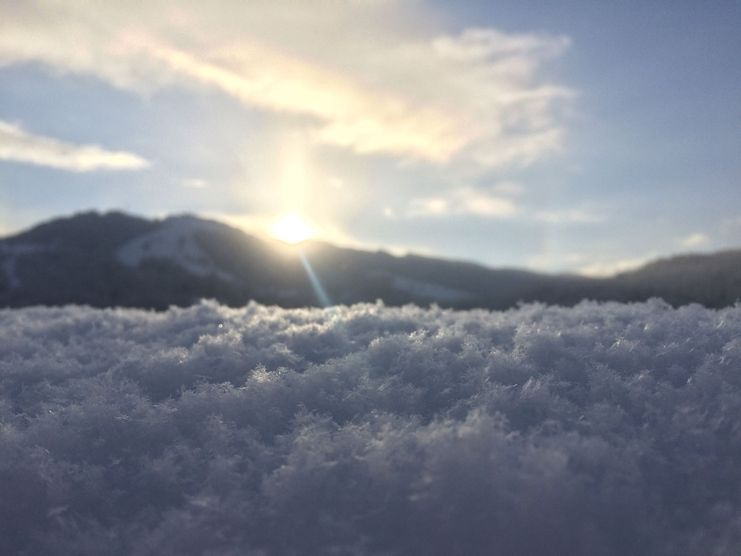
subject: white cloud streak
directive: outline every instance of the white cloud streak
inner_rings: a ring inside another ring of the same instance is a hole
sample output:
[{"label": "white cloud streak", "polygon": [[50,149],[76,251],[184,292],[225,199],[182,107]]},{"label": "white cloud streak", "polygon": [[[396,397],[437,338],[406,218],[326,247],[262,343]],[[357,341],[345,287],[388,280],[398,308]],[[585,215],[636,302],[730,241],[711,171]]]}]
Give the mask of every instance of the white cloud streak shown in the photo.
[{"label": "white cloud streak", "polygon": [[592,224],[604,222],[606,219],[603,215],[597,214],[587,210],[581,209],[567,209],[565,210],[558,210],[540,211],[535,214],[535,219],[541,222],[554,225],[573,224]]},{"label": "white cloud streak", "polygon": [[200,178],[186,178],[179,181],[179,184],[183,187],[189,189],[205,189],[209,187],[208,181]]},{"label": "white cloud streak", "polygon": [[587,276],[596,277],[605,277],[612,276],[619,273],[634,270],[642,266],[655,256],[639,257],[611,260],[592,263],[584,266],[580,268],[580,273]]},{"label": "white cloud streak", "polygon": [[491,29],[468,29],[459,34],[442,34],[430,28],[420,6],[414,3],[350,1],[318,9],[313,3],[216,1],[208,3],[173,3],[156,0],[134,10],[124,3],[54,2],[43,0],[26,4],[0,3],[0,63],[41,62],[57,70],[93,74],[118,87],[144,92],[170,85],[214,88],[237,99],[246,106],[293,117],[313,130],[314,140],[362,154],[382,154],[443,165],[461,159],[487,169],[532,163],[561,147],[563,135],[558,106],[574,95],[570,89],[544,81],[539,70],[544,63],[563,53],[570,43],[567,37],[524,33],[510,34]]},{"label": "white cloud streak", "polygon": [[4,160],[48,167],[75,172],[88,172],[100,170],[138,170],[148,167],[150,163],[138,155],[122,151],[110,151],[96,145],[80,145],[64,142],[53,138],[31,134],[15,124],[0,120],[0,160]]},{"label": "white cloud streak", "polygon": [[480,190],[470,187],[461,187],[448,192],[443,196],[435,196],[413,199],[407,212],[407,217],[441,217],[453,215],[464,215],[488,218],[505,218],[513,216],[518,212],[518,207],[512,200],[493,194],[486,190]]},{"label": "white cloud streak", "polygon": [[685,248],[691,248],[700,247],[705,245],[709,243],[710,239],[706,234],[698,232],[691,234],[680,241],[681,246]]}]

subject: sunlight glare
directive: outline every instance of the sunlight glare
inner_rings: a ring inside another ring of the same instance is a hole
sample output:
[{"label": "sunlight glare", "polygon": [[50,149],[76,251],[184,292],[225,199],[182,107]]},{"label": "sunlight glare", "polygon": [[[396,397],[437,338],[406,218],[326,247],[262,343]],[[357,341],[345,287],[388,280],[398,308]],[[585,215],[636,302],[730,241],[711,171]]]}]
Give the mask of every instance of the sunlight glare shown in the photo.
[{"label": "sunlight glare", "polygon": [[279,240],[289,244],[296,244],[306,240],[312,237],[313,233],[310,227],[298,216],[294,214],[290,214],[282,217],[274,223],[271,229],[272,236]]}]

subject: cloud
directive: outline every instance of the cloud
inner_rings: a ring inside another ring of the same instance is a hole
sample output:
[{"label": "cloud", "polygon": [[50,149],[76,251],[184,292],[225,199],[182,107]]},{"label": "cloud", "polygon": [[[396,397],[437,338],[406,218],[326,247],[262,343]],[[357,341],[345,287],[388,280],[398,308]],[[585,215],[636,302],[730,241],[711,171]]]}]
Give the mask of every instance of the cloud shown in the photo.
[{"label": "cloud", "polygon": [[565,210],[557,210],[539,211],[535,213],[535,219],[542,222],[555,225],[564,224],[587,224],[600,223],[605,221],[605,216],[582,209],[567,209]]},{"label": "cloud", "polygon": [[705,245],[709,243],[710,239],[706,234],[697,232],[691,234],[680,241],[681,246],[685,248],[692,248],[699,247]]},{"label": "cloud", "polygon": [[529,258],[527,268],[543,272],[551,272],[555,271],[581,275],[596,278],[605,278],[623,272],[637,269],[653,259],[653,254],[640,257],[633,257],[609,259],[596,255],[590,256],[584,253],[551,251],[547,251]]},{"label": "cloud", "polygon": [[642,257],[636,257],[591,263],[580,268],[580,272],[586,276],[599,277],[605,277],[636,269],[643,265],[650,260],[653,256],[646,256]]},{"label": "cloud", "polygon": [[179,184],[183,187],[190,189],[203,189],[208,188],[209,184],[206,180],[199,178],[186,178],[179,181]]},{"label": "cloud", "polygon": [[465,215],[489,218],[505,218],[513,216],[518,212],[518,208],[513,200],[497,195],[488,190],[481,190],[471,187],[459,187],[448,192],[443,196],[437,196],[413,199],[406,213],[408,217],[431,217],[455,215]]},{"label": "cloud", "polygon": [[552,272],[554,269],[560,272],[572,272],[580,266],[585,264],[586,256],[582,253],[567,253],[550,251],[546,251],[530,257],[527,261],[527,268],[543,272]]},{"label": "cloud", "polygon": [[523,195],[526,190],[525,186],[519,183],[511,181],[502,181],[495,184],[489,188],[491,192],[501,195],[514,197]]},{"label": "cloud", "polygon": [[[505,218],[519,215],[524,219],[556,225],[577,224],[591,224],[605,222],[605,217],[584,209],[572,209],[528,212],[523,210],[513,198],[522,195],[524,188],[517,183],[504,182],[485,188],[478,188],[469,186],[454,188],[442,195],[423,197],[412,199],[406,213],[407,217],[463,215],[496,218]],[[392,211],[386,216],[392,216],[396,213]]]},{"label": "cloud", "polygon": [[559,108],[575,94],[569,88],[546,81],[540,67],[569,48],[568,37],[529,33],[505,33],[491,28],[467,29],[457,34],[439,33],[418,3],[356,1],[337,3],[319,10],[310,2],[225,1],[179,4],[155,0],[132,11],[125,3],[54,2],[42,0],[32,3],[0,2],[0,63],[40,62],[56,70],[93,74],[118,87],[148,93],[165,86],[205,87],[216,89],[241,101],[246,106],[290,117],[312,129],[315,141],[366,154],[387,154],[398,158],[445,164],[461,159],[485,168],[530,164],[561,148],[564,130]]},{"label": "cloud", "polygon": [[63,307],[0,311],[0,454],[0,515],[1,554],[214,554],[462,554],[662,556],[739,553],[741,492],[728,486],[741,483],[739,423],[741,419],[741,307],[711,310],[695,305],[675,309],[655,299],[645,304],[583,303],[572,309],[529,304],[507,312],[441,310],[364,304],[327,310],[281,309],[253,304],[236,309],[209,303],[159,312]]},{"label": "cloud", "polygon": [[138,170],[148,167],[151,163],[137,155],[122,151],[110,151],[95,145],[79,145],[67,143],[53,138],[32,134],[24,130],[20,126],[0,120],[0,160],[17,162],[49,167],[76,172],[88,172],[100,170]]}]

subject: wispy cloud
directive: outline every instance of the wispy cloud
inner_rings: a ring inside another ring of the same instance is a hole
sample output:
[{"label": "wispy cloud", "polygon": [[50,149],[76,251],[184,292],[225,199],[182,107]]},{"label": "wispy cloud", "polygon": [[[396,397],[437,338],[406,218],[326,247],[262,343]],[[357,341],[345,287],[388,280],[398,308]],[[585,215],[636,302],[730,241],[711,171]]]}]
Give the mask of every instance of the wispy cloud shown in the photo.
[{"label": "wispy cloud", "polygon": [[139,156],[125,151],[110,151],[96,145],[80,145],[64,142],[53,138],[31,134],[15,124],[0,120],[0,160],[4,160],[49,167],[76,172],[87,172],[99,170],[137,170],[147,167],[151,163]]},{"label": "wispy cloud", "polygon": [[406,215],[410,217],[439,217],[453,215],[465,215],[489,218],[504,218],[514,216],[518,211],[517,205],[510,199],[496,195],[486,190],[480,190],[470,187],[461,187],[447,192],[445,196],[436,196],[414,199],[411,202]]},{"label": "wispy cloud", "polygon": [[597,277],[602,277],[611,276],[620,273],[636,269],[643,265],[651,259],[648,255],[643,257],[634,257],[622,259],[618,259],[592,263],[584,266],[580,268],[580,272],[586,276]]},{"label": "wispy cloud", "polygon": [[567,209],[565,210],[557,210],[539,211],[535,213],[535,219],[544,223],[557,225],[566,224],[591,224],[604,222],[606,219],[604,215],[595,213],[591,211],[583,209]]},{"label": "wispy cloud", "polygon": [[700,247],[709,243],[710,239],[705,233],[695,232],[680,240],[680,245],[685,248],[691,248]]},{"label": "wispy cloud", "polygon": [[525,186],[520,183],[512,181],[502,181],[497,183],[496,183],[489,188],[491,192],[500,195],[515,197],[523,195],[526,190]]},{"label": "wispy cloud", "polygon": [[203,189],[208,188],[209,184],[206,180],[199,178],[186,178],[179,181],[179,183],[182,187],[190,189]]},{"label": "wispy cloud", "polygon": [[467,29],[458,34],[438,34],[417,3],[352,1],[332,4],[331,9],[319,9],[312,3],[218,0],[211,3],[174,3],[154,0],[134,13],[123,3],[56,2],[41,0],[23,5],[0,3],[0,63],[39,61],[58,70],[93,74],[119,87],[145,92],[169,85],[215,88],[251,107],[290,117],[313,129],[314,140],[365,154],[377,153],[443,165],[460,159],[488,169],[512,165],[527,165],[560,148],[564,131],[558,109],[574,92],[544,79],[540,68],[569,47],[568,37],[541,34],[506,33],[493,29]]},{"label": "wispy cloud", "polygon": [[640,256],[617,256],[613,258],[594,252],[566,252],[555,250],[547,250],[529,258],[527,265],[531,270],[550,272],[554,271],[581,275],[596,278],[603,278],[637,269],[656,258],[656,253],[652,252],[645,253]]}]

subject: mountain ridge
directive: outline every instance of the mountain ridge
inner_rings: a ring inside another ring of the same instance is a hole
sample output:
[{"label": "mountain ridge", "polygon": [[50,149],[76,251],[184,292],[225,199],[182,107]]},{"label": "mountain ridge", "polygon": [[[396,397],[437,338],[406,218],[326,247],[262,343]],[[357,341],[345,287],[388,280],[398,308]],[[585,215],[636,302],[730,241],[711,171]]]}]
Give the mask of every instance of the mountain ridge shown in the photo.
[{"label": "mountain ridge", "polygon": [[624,301],[640,301],[659,296],[675,306],[693,302],[713,307],[729,305],[741,298],[741,249],[708,254],[690,254],[656,260],[637,269],[601,279],[571,274],[548,274],[513,268],[491,268],[477,263],[409,254],[399,257],[382,250],[370,251],[335,246],[321,241],[308,241],[291,248],[277,241],[256,237],[223,223],[187,214],[152,220],[116,211],[104,213],[90,211],[48,221],[0,240],[0,306],[84,304],[103,307],[122,306],[163,309],[173,305],[185,306],[207,297],[236,307],[251,300],[288,307],[324,305],[304,266],[313,272],[332,303],[372,302],[380,299],[390,305],[438,303],[441,307],[505,309],[527,301],[570,306],[584,299]]}]

